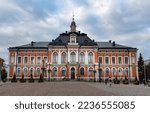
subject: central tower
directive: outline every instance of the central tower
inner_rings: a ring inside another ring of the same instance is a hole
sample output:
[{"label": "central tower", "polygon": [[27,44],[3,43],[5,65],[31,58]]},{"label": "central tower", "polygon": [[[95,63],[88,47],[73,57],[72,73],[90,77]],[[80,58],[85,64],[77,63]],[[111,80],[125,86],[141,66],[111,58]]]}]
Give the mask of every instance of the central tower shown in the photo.
[{"label": "central tower", "polygon": [[76,24],[74,20],[74,16],[72,19],[72,21],[70,27],[70,31],[72,32],[76,32]]}]

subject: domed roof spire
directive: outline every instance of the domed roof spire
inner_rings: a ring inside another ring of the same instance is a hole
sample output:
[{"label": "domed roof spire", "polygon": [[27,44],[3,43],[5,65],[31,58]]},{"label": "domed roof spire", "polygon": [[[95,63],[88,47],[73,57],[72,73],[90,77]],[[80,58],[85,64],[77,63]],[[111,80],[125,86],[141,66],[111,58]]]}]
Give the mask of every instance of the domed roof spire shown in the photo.
[{"label": "domed roof spire", "polygon": [[71,30],[71,32],[76,32],[76,24],[74,20],[74,13],[73,16],[72,21],[70,26]]}]

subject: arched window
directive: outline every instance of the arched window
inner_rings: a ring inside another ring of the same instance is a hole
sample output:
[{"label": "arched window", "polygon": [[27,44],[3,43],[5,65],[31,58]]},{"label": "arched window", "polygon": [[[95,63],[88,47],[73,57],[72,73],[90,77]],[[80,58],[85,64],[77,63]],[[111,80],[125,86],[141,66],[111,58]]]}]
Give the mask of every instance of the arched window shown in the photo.
[{"label": "arched window", "polygon": [[24,76],[27,76],[27,68],[24,68]]},{"label": "arched window", "polygon": [[52,75],[55,76],[57,76],[57,68],[55,66],[52,71]]},{"label": "arched window", "polygon": [[84,68],[80,68],[80,75],[83,76],[84,76]]},{"label": "arched window", "polygon": [[57,63],[58,61],[58,56],[57,52],[54,52],[53,55],[53,63]]},{"label": "arched window", "polygon": [[32,67],[30,70],[30,76],[31,74],[34,75],[34,69]]},{"label": "arched window", "polygon": [[116,69],[114,68],[112,68],[112,75],[115,76],[116,74]]},{"label": "arched window", "polygon": [[128,76],[129,72],[128,68],[126,68],[125,71],[125,76]]},{"label": "arched window", "polygon": [[81,52],[79,56],[79,59],[80,63],[84,63],[85,61],[85,56],[83,52]]},{"label": "arched window", "polygon": [[63,67],[62,70],[62,76],[66,76],[66,68]]},{"label": "arched window", "polygon": [[122,68],[119,68],[118,72],[120,77],[122,74]]},{"label": "arched window", "polygon": [[37,73],[36,71],[37,76],[40,76],[40,68],[37,68]]},{"label": "arched window", "polygon": [[88,55],[88,63],[93,63],[93,53],[91,51]]},{"label": "arched window", "polygon": [[64,51],[61,55],[61,63],[65,63],[66,61],[66,53]]},{"label": "arched window", "polygon": [[93,74],[93,68],[89,68],[89,76],[92,76]]},{"label": "arched window", "polygon": [[109,76],[109,68],[106,68],[106,76]]},{"label": "arched window", "polygon": [[75,63],[76,61],[76,56],[75,52],[72,52],[70,56],[71,63]]},{"label": "arched window", "polygon": [[21,75],[21,69],[19,67],[17,70],[17,76]]}]

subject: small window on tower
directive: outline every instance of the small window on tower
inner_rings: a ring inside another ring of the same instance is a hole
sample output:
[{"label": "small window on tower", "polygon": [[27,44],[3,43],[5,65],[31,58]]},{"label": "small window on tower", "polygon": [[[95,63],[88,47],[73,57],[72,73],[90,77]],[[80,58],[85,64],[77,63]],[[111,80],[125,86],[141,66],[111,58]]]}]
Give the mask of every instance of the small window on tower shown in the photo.
[{"label": "small window on tower", "polygon": [[71,43],[75,43],[75,37],[71,37]]}]

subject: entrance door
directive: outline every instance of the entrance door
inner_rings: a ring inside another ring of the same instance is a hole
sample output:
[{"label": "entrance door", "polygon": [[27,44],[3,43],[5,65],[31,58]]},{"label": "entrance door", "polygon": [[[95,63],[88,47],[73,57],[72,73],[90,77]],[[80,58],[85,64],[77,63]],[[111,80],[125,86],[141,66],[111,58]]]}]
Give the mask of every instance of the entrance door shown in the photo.
[{"label": "entrance door", "polygon": [[75,79],[75,68],[71,68],[71,79]]}]

